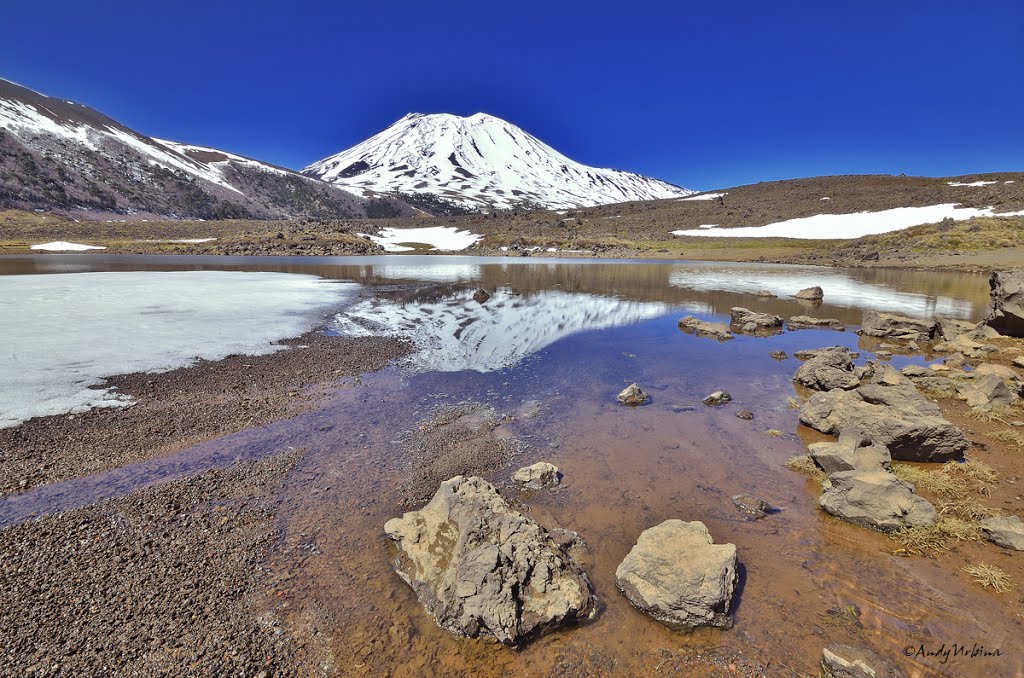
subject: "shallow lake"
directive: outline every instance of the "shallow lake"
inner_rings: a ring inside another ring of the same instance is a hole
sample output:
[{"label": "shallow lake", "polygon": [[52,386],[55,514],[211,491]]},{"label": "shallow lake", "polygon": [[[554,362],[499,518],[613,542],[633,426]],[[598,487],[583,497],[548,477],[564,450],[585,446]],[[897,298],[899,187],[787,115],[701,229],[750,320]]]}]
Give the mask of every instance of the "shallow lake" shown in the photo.
[{"label": "shallow lake", "polygon": [[[343,334],[402,333],[418,347],[404,364],[364,378],[357,388],[340,390],[318,410],[290,420],[200,444],[180,454],[38,489],[0,501],[0,524],[73,506],[182,474],[296,447],[309,450],[288,482],[278,519],[283,541],[270,566],[267,601],[300,633],[314,627],[327,634],[343,671],[371,675],[475,674],[480,675],[647,675],[678,655],[746,656],[767,666],[768,675],[816,675],[821,648],[831,640],[868,646],[914,675],[1019,675],[1024,669],[1024,639],[1008,605],[927,559],[894,556],[895,541],[830,518],[818,510],[816,485],[783,464],[821,436],[800,428],[791,402],[797,360],[774,361],[768,353],[836,345],[856,347],[867,356],[878,345],[852,333],[866,309],[979,320],[988,305],[987,280],[979,275],[870,269],[848,270],[777,265],[409,256],[314,258],[159,257],[99,255],[0,257],[0,275],[151,271],[220,270],[299,273],[359,283],[363,291],[329,319],[328,330]],[[391,569],[392,552],[381,526],[405,509],[398,489],[409,471],[399,436],[430,415],[435,406],[477,401],[513,416],[502,428],[529,445],[509,466],[485,475],[544,525],[577,530],[589,547],[583,563],[602,602],[599,616],[587,625],[547,636],[518,651],[450,636],[438,628]],[[716,541],[736,543],[742,568],[733,629],[675,633],[635,611],[615,588],[614,571],[642,530],[670,518],[704,521]],[[734,305],[776,314],[838,318],[849,331],[808,330],[719,342],[682,333],[676,323],[684,314],[722,321]],[[1005,655],[948,668],[904,659],[902,648],[924,642],[967,642],[978,638]],[[541,460],[557,464],[566,476],[558,490],[522,495],[508,484],[514,468]],[[781,510],[761,521],[743,521],[729,499],[739,493],[757,494]],[[615,403],[615,394],[634,380],[653,396],[649,405],[631,409]],[[824,303],[810,305],[787,296],[814,284],[824,288]],[[702,406],[700,398],[719,388],[731,392],[734,402],[716,409]],[[481,305],[471,299],[477,287],[494,295]],[[755,412],[752,422],[735,417],[738,408]],[[853,606],[861,611],[855,624],[842,614]],[[772,300],[754,296],[762,288],[779,295]],[[913,359],[896,355],[891,362],[898,367]]]}]

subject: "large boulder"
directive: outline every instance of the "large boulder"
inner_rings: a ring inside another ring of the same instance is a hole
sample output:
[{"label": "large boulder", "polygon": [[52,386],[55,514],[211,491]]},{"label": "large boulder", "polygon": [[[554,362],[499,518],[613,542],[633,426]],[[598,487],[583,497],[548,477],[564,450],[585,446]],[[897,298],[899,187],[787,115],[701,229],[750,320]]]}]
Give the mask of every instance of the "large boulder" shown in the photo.
[{"label": "large boulder", "polygon": [[980,527],[990,541],[1004,548],[1020,551],[1024,551],[1024,522],[1018,516],[1001,516],[985,519],[980,522]]},{"label": "large boulder", "polygon": [[506,645],[516,645],[567,624],[589,618],[596,609],[590,580],[582,569],[542,526],[511,508],[491,485],[479,477],[457,476],[442,483],[430,502],[423,508],[386,522],[385,531],[400,550],[394,569],[415,592],[420,602],[443,629],[471,638],[489,634]]},{"label": "large boulder", "polygon": [[884,470],[864,471],[853,470],[830,474],[824,484],[824,490],[819,501],[821,507],[830,514],[851,523],[887,532],[905,528],[934,526],[937,521],[937,512],[929,502],[915,494],[913,485]]},{"label": "large boulder", "polygon": [[891,466],[891,454],[885,446],[874,442],[860,430],[855,428],[847,428],[841,432],[837,442],[826,442],[814,443],[808,446],[808,451],[815,464],[827,474],[844,471],[857,470],[867,471],[874,470],[888,470]]},{"label": "large boulder", "polygon": [[819,286],[815,286],[803,289],[791,296],[797,299],[809,301],[821,301],[823,298],[823,289]]},{"label": "large boulder", "polygon": [[689,628],[701,626],[727,627],[731,625],[730,609],[737,578],[736,547],[732,544],[715,544],[705,525],[698,521],[688,522],[673,518],[644,531],[615,572],[617,585],[635,607],[657,620],[673,628]]},{"label": "large boulder", "polygon": [[885,337],[890,339],[908,341],[918,341],[930,339],[935,329],[935,322],[917,319],[890,313],[885,313],[873,311],[866,311],[863,316],[860,332],[862,335],[876,337]]},{"label": "large boulder", "polygon": [[1024,337],[1024,268],[1010,271],[996,272],[991,273],[990,281],[991,307],[983,323],[997,331],[1002,335],[1016,337]]},{"label": "large boulder", "polygon": [[741,307],[732,307],[730,317],[730,325],[740,328],[743,332],[775,332],[779,331],[783,324],[783,320],[780,316],[771,314],[757,312]]},{"label": "large boulder", "polygon": [[837,390],[814,394],[802,407],[799,414],[800,421],[811,428],[827,434],[837,435],[847,428],[858,428],[875,442],[888,448],[893,459],[924,462],[945,461],[960,457],[970,445],[962,430],[943,418],[937,406],[920,395],[912,385],[886,386],[879,384],[865,384],[852,391]]},{"label": "large boulder", "polygon": [[937,343],[933,346],[933,350],[938,353],[959,353],[970,358],[979,358],[983,357],[988,353],[996,351],[996,347],[978,342],[970,338],[969,334],[961,334],[948,341],[941,342]]},{"label": "large boulder", "polygon": [[693,316],[686,316],[678,321],[678,325],[679,329],[687,333],[700,337],[708,337],[723,341],[734,338],[728,326],[723,323],[715,323],[702,320]]},{"label": "large boulder", "polygon": [[850,351],[842,347],[817,352],[799,368],[794,377],[795,382],[813,390],[828,391],[835,389],[849,389],[856,388],[861,382],[855,373]]}]

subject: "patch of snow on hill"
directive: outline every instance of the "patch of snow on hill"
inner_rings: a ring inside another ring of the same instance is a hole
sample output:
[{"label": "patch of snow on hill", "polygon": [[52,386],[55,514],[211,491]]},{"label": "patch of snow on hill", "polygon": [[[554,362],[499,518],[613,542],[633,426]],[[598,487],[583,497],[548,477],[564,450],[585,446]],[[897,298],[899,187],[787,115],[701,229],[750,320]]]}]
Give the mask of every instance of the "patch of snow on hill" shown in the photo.
[{"label": "patch of snow on hill", "polygon": [[400,229],[388,227],[381,230],[379,235],[357,234],[363,236],[384,247],[387,252],[396,252],[411,251],[415,248],[402,245],[399,243],[413,243],[430,245],[432,249],[444,251],[456,251],[463,250],[473,245],[484,236],[465,230],[460,230],[454,227],[432,227]]},{"label": "patch of snow on hill", "polygon": [[1023,212],[995,213],[991,207],[983,208],[960,207],[955,203],[928,206],[897,208],[875,212],[862,212],[850,214],[825,214],[792,219],[757,227],[717,228],[712,229],[698,228],[671,231],[673,235],[688,236],[740,238],[765,238],[770,237],[804,239],[852,239],[870,235],[901,230],[914,226],[938,222],[948,218],[958,221],[978,217],[999,217],[1020,216]]},{"label": "patch of snow on hill", "polygon": [[158,372],[188,365],[198,359],[218,360],[232,354],[263,354],[281,349],[271,341],[300,335],[319,322],[318,311],[341,303],[358,288],[354,283],[333,283],[308,275],[213,271],[127,272],[0,276],[0,381],[0,428],[12,426],[33,417],[84,411],[94,407],[119,407],[131,404],[126,396],[103,386],[103,377],[134,372]]},{"label": "patch of snow on hill", "polygon": [[967,183],[961,182],[947,182],[947,185],[954,187],[980,187],[995,184],[999,181],[988,181],[981,180]]},{"label": "patch of snow on hill", "polygon": [[706,193],[683,198],[680,200],[689,201],[698,201],[711,200],[723,197],[728,194],[726,192],[721,192],[717,193]]},{"label": "patch of snow on hill", "polygon": [[103,250],[107,247],[99,246],[95,246],[64,241],[56,241],[47,243],[29,246],[31,250],[43,251],[60,252],[72,251],[77,252],[91,250]]}]

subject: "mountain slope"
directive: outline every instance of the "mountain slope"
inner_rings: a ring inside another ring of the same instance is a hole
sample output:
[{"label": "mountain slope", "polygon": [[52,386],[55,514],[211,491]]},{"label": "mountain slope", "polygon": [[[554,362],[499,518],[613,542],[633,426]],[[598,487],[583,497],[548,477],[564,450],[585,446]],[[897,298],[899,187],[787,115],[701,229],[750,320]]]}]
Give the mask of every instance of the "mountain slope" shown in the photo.
[{"label": "mountain slope", "polygon": [[507,208],[517,206],[564,208],[685,196],[692,192],[669,183],[618,170],[594,168],[573,161],[514,125],[492,116],[480,113],[466,118],[448,114],[409,114],[379,134],[351,148],[306,167],[302,172],[340,186],[377,193],[429,194],[464,206]]},{"label": "mountain slope", "polygon": [[335,187],[291,171],[218,150],[158,140],[139,133],[84,105],[44,95],[0,78],[0,207],[73,211],[77,215],[153,215],[186,218],[268,218],[365,216],[367,201]]}]

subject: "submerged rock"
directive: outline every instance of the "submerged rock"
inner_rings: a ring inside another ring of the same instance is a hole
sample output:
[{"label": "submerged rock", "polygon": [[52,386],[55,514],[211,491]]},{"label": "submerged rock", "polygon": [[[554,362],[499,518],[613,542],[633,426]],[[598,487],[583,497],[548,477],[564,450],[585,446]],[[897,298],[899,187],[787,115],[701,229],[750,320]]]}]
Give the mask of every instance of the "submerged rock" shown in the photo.
[{"label": "submerged rock", "polygon": [[840,347],[825,349],[817,352],[798,369],[794,377],[794,381],[808,388],[821,391],[829,391],[835,389],[850,389],[855,388],[860,384],[860,379],[855,373],[850,350]]},{"label": "submerged rock", "polygon": [[706,406],[718,406],[723,405],[731,401],[732,399],[731,395],[727,392],[723,391],[715,391],[704,398],[702,401]]},{"label": "submerged rock", "polygon": [[774,351],[769,354],[771,358],[777,361],[782,361],[786,360],[790,356],[784,351],[780,350],[778,351]]},{"label": "submerged rock", "polygon": [[842,431],[837,442],[826,442],[814,443],[808,446],[809,454],[816,465],[828,474],[845,471],[856,470],[866,471],[875,470],[889,470],[891,466],[891,456],[889,450],[883,445],[875,443],[859,429],[847,428]]},{"label": "submerged rock", "polygon": [[687,522],[673,518],[644,531],[616,571],[616,584],[632,604],[649,616],[673,628],[689,628],[701,626],[727,627],[731,625],[730,610],[737,577],[736,547],[732,544],[715,544],[705,525],[699,521]]},{"label": "submerged rock", "polygon": [[766,289],[762,289],[755,293],[755,296],[763,298],[777,298],[777,295]]},{"label": "submerged rock", "polygon": [[692,316],[686,316],[678,321],[678,327],[683,331],[699,337],[710,337],[722,341],[734,338],[728,326],[723,323],[716,323],[708,322]]},{"label": "submerged rock", "polygon": [[832,329],[838,331],[845,331],[845,325],[840,321],[836,319],[826,318],[819,318],[803,315],[799,315],[790,317],[787,323],[787,329],[791,331],[806,329]]},{"label": "submerged rock", "polygon": [[822,658],[822,664],[830,676],[834,678],[901,678],[901,674],[889,664],[872,651],[843,644],[833,643],[823,649]]},{"label": "submerged rock", "polygon": [[819,286],[815,286],[803,289],[791,296],[797,299],[812,301],[821,301],[823,298],[823,289]]},{"label": "submerged rock", "polygon": [[750,520],[758,520],[777,510],[767,502],[761,498],[753,495],[745,494],[731,496],[731,501],[740,513]]},{"label": "submerged rock", "polygon": [[735,414],[735,416],[741,419],[750,421],[754,419],[754,413],[748,410],[738,410]]},{"label": "submerged rock", "polygon": [[984,321],[985,325],[997,331],[1002,335],[1016,337],[1024,337],[1024,268],[1010,271],[992,272],[989,283],[990,287],[991,304],[989,312]]},{"label": "submerged rock", "polygon": [[641,405],[648,401],[649,397],[646,393],[641,390],[637,383],[633,383],[621,391],[617,396],[617,400],[623,404],[633,406]]},{"label": "submerged rock", "polygon": [[562,475],[558,467],[548,462],[538,462],[532,465],[521,468],[514,473],[512,477],[512,481],[528,489],[543,489],[559,485],[561,480]]},{"label": "submerged rock", "polygon": [[831,515],[855,524],[887,532],[902,528],[935,526],[938,514],[929,502],[915,494],[913,485],[901,480],[886,470],[865,471],[852,470],[830,474],[824,484],[824,490],[819,501],[822,508]]},{"label": "submerged rock", "polygon": [[494,487],[481,478],[458,476],[443,482],[430,502],[422,508],[386,522],[385,531],[401,552],[395,563],[396,572],[414,590],[420,602],[441,627],[456,634],[472,637],[491,635],[504,644],[516,645],[562,626],[589,618],[596,608],[590,580],[582,569],[542,526],[510,508]]},{"label": "submerged rock", "polygon": [[801,408],[799,416],[801,422],[821,432],[836,435],[848,428],[860,429],[875,442],[888,448],[893,459],[912,461],[945,461],[960,457],[970,445],[962,430],[943,418],[938,407],[920,395],[912,385],[888,386],[877,384],[867,384],[850,391],[838,390],[815,394]]},{"label": "submerged rock", "polygon": [[1018,516],[1001,516],[985,519],[980,522],[980,527],[990,541],[1004,548],[1020,551],[1024,551],[1024,522]]}]

